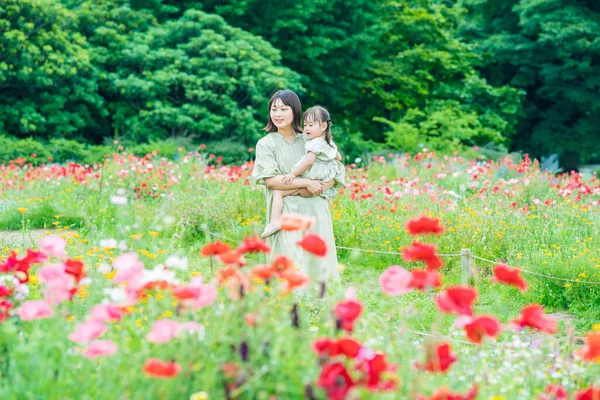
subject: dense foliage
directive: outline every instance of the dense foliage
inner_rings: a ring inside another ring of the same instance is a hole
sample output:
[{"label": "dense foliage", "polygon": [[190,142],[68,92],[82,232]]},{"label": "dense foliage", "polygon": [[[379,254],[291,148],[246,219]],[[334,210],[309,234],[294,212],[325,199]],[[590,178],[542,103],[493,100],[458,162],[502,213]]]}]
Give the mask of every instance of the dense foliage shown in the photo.
[{"label": "dense foliage", "polygon": [[564,166],[572,168],[600,157],[597,128],[600,122],[598,67],[600,9],[591,2],[570,0],[502,2],[497,0],[450,2],[439,0],[333,1],[283,0],[277,3],[254,0],[235,1],[113,0],[6,0],[0,6],[0,134],[45,141],[56,137],[98,144],[114,137],[134,143],[185,137],[196,143],[227,139],[252,147],[265,124],[267,99],[275,90],[285,87],[298,91],[305,107],[319,102],[331,111],[336,129],[334,134],[344,153],[353,158],[368,150],[388,148],[412,153],[424,147],[447,153],[469,146],[489,146],[506,150],[526,150],[537,156],[558,153]]}]

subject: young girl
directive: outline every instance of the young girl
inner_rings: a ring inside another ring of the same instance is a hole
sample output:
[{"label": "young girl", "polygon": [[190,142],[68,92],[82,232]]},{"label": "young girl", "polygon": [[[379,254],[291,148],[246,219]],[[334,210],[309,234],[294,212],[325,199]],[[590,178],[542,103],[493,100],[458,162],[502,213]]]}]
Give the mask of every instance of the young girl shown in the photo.
[{"label": "young girl", "polygon": [[[329,181],[335,178],[338,173],[338,164],[336,160],[341,161],[341,156],[332,140],[330,115],[326,109],[320,106],[313,106],[304,113],[304,131],[308,139],[305,145],[305,156],[295,165],[290,173],[284,176],[283,182],[287,184],[299,176],[314,180]],[[299,189],[292,189],[288,190],[274,190],[270,222],[265,228],[261,236],[264,240],[281,230],[278,222],[283,209],[283,197],[295,194]],[[335,196],[335,189],[331,188],[320,194],[327,199]]]}]

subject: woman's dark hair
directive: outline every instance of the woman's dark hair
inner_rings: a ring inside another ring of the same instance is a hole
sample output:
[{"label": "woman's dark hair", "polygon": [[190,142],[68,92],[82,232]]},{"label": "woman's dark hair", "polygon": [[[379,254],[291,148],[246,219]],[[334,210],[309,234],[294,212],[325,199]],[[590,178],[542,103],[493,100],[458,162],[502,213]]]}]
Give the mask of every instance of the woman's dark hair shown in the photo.
[{"label": "woman's dark hair", "polygon": [[277,128],[274,124],[271,118],[270,113],[271,108],[274,102],[279,99],[286,105],[292,108],[293,116],[293,120],[292,125],[295,133],[302,133],[303,131],[300,125],[300,122],[302,114],[301,103],[299,98],[296,93],[290,90],[280,90],[273,94],[273,95],[269,101],[268,108],[268,124],[262,129],[268,132],[277,132]]},{"label": "woman's dark hair", "polygon": [[326,123],[327,125],[325,131],[324,137],[326,142],[331,146],[332,139],[331,126],[332,124],[329,112],[322,106],[317,105],[310,108],[305,112],[304,117],[304,122]]}]

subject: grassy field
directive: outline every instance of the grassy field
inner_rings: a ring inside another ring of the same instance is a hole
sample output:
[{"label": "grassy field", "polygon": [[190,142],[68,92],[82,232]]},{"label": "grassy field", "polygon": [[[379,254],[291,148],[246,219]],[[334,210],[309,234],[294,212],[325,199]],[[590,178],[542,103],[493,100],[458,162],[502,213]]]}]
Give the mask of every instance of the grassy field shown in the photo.
[{"label": "grassy field", "polygon": [[[5,228],[1,258],[6,259],[15,249],[22,258],[27,248],[37,249],[37,237],[64,237],[68,259],[84,262],[87,277],[77,283],[74,298],[51,305],[54,316],[27,321],[15,314],[23,302],[47,298],[50,282],[36,272],[62,260],[59,256],[33,266],[27,291],[7,297],[14,305],[0,324],[0,399],[270,399],[322,398],[445,399],[431,394],[444,385],[465,395],[475,385],[480,399],[537,399],[550,383],[562,385],[571,395],[600,383],[600,365],[577,357],[587,332],[600,331],[600,249],[598,245],[600,198],[600,184],[595,175],[547,175],[528,159],[516,160],[509,157],[494,161],[421,153],[413,157],[385,155],[363,164],[347,166],[347,183],[331,204],[343,282],[328,285],[324,299],[314,287],[283,296],[278,279],[269,284],[253,279],[223,282],[220,262],[200,255],[202,247],[217,240],[235,248],[244,239],[261,231],[265,220],[264,193],[248,181],[252,163],[236,166],[215,165],[207,153],[183,153],[174,161],[154,156],[138,157],[116,152],[101,165],[32,166],[15,164],[1,167],[0,227]],[[378,278],[391,264],[413,269],[419,264],[404,262],[401,252],[415,240],[405,232],[406,221],[423,215],[441,220],[445,233],[423,239],[436,245],[444,261],[442,288],[389,297],[381,291]],[[472,283],[478,293],[475,314],[493,314],[505,327],[497,340],[475,346],[466,339],[464,330],[453,325],[456,317],[439,311],[434,298],[446,288],[463,282],[460,251],[469,248],[474,256]],[[348,359],[338,364],[351,373],[324,376],[324,369],[340,358],[322,359],[312,349],[315,339],[349,337],[359,340],[366,354],[384,353],[388,363],[379,376],[365,360]],[[91,315],[94,306],[104,303],[123,305],[120,317],[104,323],[101,339],[119,348],[114,354],[89,359],[81,354],[90,339],[76,343],[68,337]],[[120,282],[115,257],[134,252],[159,285],[150,285],[133,301],[123,298],[123,288],[131,287]],[[546,313],[560,316],[557,335],[548,335],[511,325],[526,304],[542,304]],[[414,367],[424,361],[426,347],[449,342],[458,359],[446,373],[430,373]],[[205,281],[195,289],[217,288],[217,300],[191,308],[172,291],[199,276]],[[352,294],[363,307],[352,333],[337,329],[332,310]],[[525,292],[492,282],[493,270],[498,262],[520,268],[530,288]],[[147,338],[158,320],[200,323],[195,328],[161,344]],[[173,377],[157,379],[142,371],[149,358],[178,363],[158,370]],[[248,266],[236,269],[240,274],[265,261],[265,255],[247,253]],[[238,297],[240,281],[244,286],[242,299],[232,299],[231,282]],[[183,269],[163,265],[187,264]]]}]

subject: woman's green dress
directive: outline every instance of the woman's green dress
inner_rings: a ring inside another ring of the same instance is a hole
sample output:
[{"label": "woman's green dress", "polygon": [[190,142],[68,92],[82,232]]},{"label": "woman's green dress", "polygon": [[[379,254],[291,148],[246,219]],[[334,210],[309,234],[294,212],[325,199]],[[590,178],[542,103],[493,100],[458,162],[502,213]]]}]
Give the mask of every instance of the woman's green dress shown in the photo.
[{"label": "woman's green dress", "polygon": [[[315,221],[309,232],[316,233],[326,241],[328,251],[325,257],[318,257],[306,252],[296,244],[302,239],[302,232],[289,232],[281,231],[267,240],[272,249],[271,256],[284,255],[289,257],[308,274],[314,282],[333,280],[339,280],[338,264],[332,222],[327,199],[320,196],[304,198],[300,196],[285,196],[283,214],[298,214],[312,216]],[[266,195],[267,221],[270,217],[273,191],[265,186],[265,179],[270,177],[290,173],[293,167],[305,154],[305,143],[308,139],[304,134],[298,134],[290,144],[278,133],[272,132],[259,140],[256,146],[256,158],[252,175],[252,179],[256,184],[264,186]],[[343,186],[345,169],[340,162],[339,174],[335,179],[335,187]]]}]

